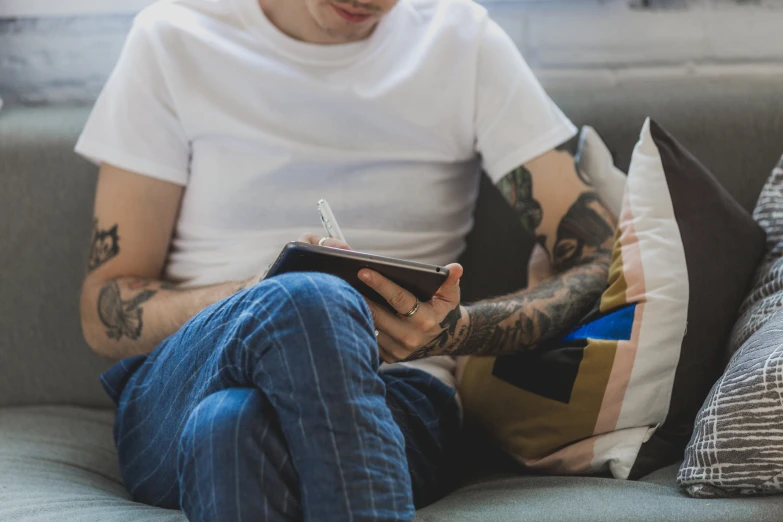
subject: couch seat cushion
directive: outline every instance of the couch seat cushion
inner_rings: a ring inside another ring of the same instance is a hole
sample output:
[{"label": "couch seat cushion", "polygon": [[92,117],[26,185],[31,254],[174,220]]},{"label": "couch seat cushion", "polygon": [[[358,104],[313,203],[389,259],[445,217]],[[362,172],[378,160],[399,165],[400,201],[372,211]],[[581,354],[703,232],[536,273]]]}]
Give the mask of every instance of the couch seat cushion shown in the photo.
[{"label": "couch seat cushion", "polygon": [[[33,407],[29,408],[0,409],[0,521],[113,522],[187,522],[180,512],[151,507],[131,501],[121,482],[112,437],[113,412],[64,407]],[[655,472],[638,483],[604,478],[515,476],[507,470],[485,473],[484,477],[505,477],[473,483],[418,513],[416,522],[456,522],[593,521],[608,522],[617,520],[654,521],[736,521],[783,520],[783,496],[752,499],[698,500],[682,496],[675,484],[677,464]]]},{"label": "couch seat cushion", "polygon": [[155,522],[186,522],[185,517],[180,512],[150,507],[131,501],[121,481],[112,436],[113,412],[65,407],[32,407],[26,408],[0,409],[0,521],[34,521],[81,522],[87,521],[118,522],[142,521]]},{"label": "couch seat cushion", "polygon": [[710,500],[696,500],[683,495],[675,484],[678,468],[676,464],[659,470],[638,481],[626,481],[609,478],[584,477],[528,476],[511,477],[473,484],[456,491],[446,498],[418,512],[416,522],[594,522],[626,521],[643,522],[754,522],[770,520],[783,520],[783,497],[774,497]]}]

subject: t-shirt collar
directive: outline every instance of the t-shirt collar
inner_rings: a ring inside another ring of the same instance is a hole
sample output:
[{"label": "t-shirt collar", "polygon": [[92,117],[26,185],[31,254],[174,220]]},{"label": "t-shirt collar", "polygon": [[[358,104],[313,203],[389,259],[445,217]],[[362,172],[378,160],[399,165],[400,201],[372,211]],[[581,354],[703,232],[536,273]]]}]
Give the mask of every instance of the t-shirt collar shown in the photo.
[{"label": "t-shirt collar", "polygon": [[400,18],[405,0],[400,0],[394,8],[381,19],[371,36],[364,40],[350,43],[325,45],[302,42],[289,36],[276,27],[263,12],[257,0],[233,0],[242,18],[248,29],[258,34],[273,45],[278,52],[295,61],[315,65],[341,65],[355,61],[382,45],[389,36],[396,20]]}]

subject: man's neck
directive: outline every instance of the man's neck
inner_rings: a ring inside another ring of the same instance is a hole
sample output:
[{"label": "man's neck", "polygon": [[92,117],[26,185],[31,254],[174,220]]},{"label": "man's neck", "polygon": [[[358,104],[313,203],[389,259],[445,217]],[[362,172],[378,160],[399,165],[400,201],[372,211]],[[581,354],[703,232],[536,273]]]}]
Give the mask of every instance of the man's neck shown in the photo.
[{"label": "man's neck", "polygon": [[363,38],[348,40],[344,37],[332,35],[317,25],[304,2],[289,0],[258,0],[259,5],[267,18],[281,31],[292,38],[307,43],[329,45],[346,43],[363,39]]}]

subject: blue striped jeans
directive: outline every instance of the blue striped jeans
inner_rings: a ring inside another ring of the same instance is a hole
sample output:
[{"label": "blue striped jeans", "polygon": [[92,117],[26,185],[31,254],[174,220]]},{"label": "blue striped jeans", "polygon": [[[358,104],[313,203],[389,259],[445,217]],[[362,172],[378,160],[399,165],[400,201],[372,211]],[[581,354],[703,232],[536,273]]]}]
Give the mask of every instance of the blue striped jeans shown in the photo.
[{"label": "blue striped jeans", "polygon": [[360,294],[338,278],[322,274],[302,273],[274,277],[205,309],[148,355],[122,360],[102,376],[102,384],[118,405],[114,433],[123,479],[134,500],[161,507],[182,509],[191,521],[412,521],[415,509],[440,497],[448,487],[453,447],[460,424],[454,390],[424,372],[406,367],[378,372],[378,354],[370,313]]}]

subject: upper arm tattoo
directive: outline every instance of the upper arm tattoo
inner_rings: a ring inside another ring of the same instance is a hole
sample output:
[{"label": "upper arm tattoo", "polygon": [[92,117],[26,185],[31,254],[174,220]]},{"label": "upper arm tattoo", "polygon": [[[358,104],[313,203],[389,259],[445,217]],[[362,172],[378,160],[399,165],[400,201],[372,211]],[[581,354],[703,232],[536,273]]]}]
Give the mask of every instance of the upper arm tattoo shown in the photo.
[{"label": "upper arm tattoo", "polygon": [[102,230],[98,228],[98,219],[94,218],[88,269],[91,272],[119,254],[120,250],[119,245],[118,228],[117,224],[108,229]]},{"label": "upper arm tattoo", "polygon": [[[500,191],[515,211],[524,229],[531,234],[535,234],[536,230],[542,222],[543,216],[543,210],[540,204],[533,196],[533,185],[531,172],[524,166],[520,166],[503,177],[498,185]],[[536,238],[540,243],[545,244],[545,237],[541,236]]]},{"label": "upper arm tattoo", "polygon": [[570,208],[559,223],[553,255],[553,260],[556,270],[563,271],[572,268],[583,261],[587,257],[594,255],[598,250],[607,248],[607,241],[613,237],[614,226],[611,213],[597,195],[592,191],[582,193]]},{"label": "upper arm tattoo", "polygon": [[110,281],[103,286],[99,294],[97,307],[100,320],[107,329],[106,333],[109,338],[116,340],[126,337],[132,340],[137,340],[141,335],[143,327],[143,322],[142,318],[143,312],[141,305],[156,294],[156,290],[145,289],[130,300],[122,300],[119,285],[116,281]]}]

